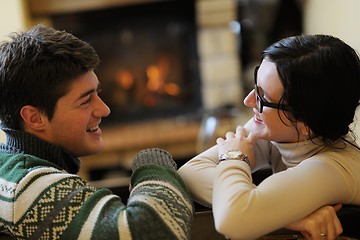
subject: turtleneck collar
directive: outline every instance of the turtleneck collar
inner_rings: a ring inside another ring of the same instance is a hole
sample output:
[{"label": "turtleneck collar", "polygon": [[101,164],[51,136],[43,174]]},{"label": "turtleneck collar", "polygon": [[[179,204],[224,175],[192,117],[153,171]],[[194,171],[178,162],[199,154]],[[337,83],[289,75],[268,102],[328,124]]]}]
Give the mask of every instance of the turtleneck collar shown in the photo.
[{"label": "turtleneck collar", "polygon": [[19,154],[30,154],[55,164],[60,168],[70,173],[74,174],[78,172],[80,167],[80,160],[74,156],[69,152],[63,148],[59,146],[54,145],[26,132],[7,128],[2,128],[2,130],[6,135],[6,144],[0,144],[0,151],[8,153]]},{"label": "turtleneck collar", "polygon": [[299,142],[291,143],[286,143],[272,142],[278,149],[281,155],[282,155],[282,159],[284,163],[287,167],[293,167],[297,165],[302,161],[312,156],[323,149],[325,145],[321,144],[316,144],[318,143],[318,139],[312,140],[314,141],[307,140]]},{"label": "turtleneck collar", "polygon": [[[278,149],[282,156],[282,160],[284,164],[288,167],[292,167],[298,165],[302,161],[309,158],[314,155],[321,151],[323,151],[331,147],[343,147],[348,144],[340,139],[330,144],[326,144],[319,138],[314,138],[310,140],[305,140],[300,142],[290,143],[284,143],[272,142]],[[343,137],[350,142],[356,145],[355,141],[351,138],[349,134]]]}]

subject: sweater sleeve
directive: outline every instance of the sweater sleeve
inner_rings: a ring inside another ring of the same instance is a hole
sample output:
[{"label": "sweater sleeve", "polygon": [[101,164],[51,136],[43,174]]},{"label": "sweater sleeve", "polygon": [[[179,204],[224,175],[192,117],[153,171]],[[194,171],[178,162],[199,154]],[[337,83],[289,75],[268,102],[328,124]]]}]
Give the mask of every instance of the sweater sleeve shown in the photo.
[{"label": "sweater sleeve", "polygon": [[133,173],[131,183],[133,188],[128,201],[126,216],[127,221],[134,239],[190,239],[190,229],[194,210],[192,203],[192,199],[184,183],[176,171],[176,164],[168,152],[160,149],[147,149],[138,153],[133,162]]},{"label": "sweater sleeve", "polygon": [[174,170],[160,165],[144,165],[136,170],[133,174],[131,180],[133,187],[126,205],[122,203],[120,198],[114,195],[108,194],[103,188],[97,191],[85,202],[81,212],[75,217],[71,225],[63,236],[63,239],[105,239],[123,239],[189,239],[191,232],[191,226],[193,215],[193,206],[190,196],[187,192],[184,184]]},{"label": "sweater sleeve", "polygon": [[[192,196],[193,196],[194,200],[205,206],[211,207],[212,203],[213,184],[216,168],[219,162],[218,157],[218,148],[216,145],[211,148],[199,154],[179,168],[178,172],[188,187]],[[279,171],[279,169],[284,170],[283,166],[279,160],[281,156],[278,150],[269,141],[259,140],[255,144],[255,151],[256,165],[252,172],[265,167],[272,167],[275,172]]]},{"label": "sweater sleeve", "polygon": [[246,163],[236,160],[229,160],[218,163],[217,147],[215,146],[193,158],[178,170],[188,187],[195,200],[208,206],[212,206],[216,230],[231,239],[255,239],[268,233],[283,227],[306,216],[320,207],[326,205],[338,203],[345,203],[360,204],[360,199],[358,191],[359,177],[358,151],[350,158],[345,150],[335,154],[330,151],[322,154],[316,154],[312,157],[307,158],[295,167],[287,169],[277,148],[271,142],[258,139],[255,146],[256,169],[270,165],[275,173],[256,186],[252,181],[252,172]]},{"label": "sweater sleeve", "polygon": [[176,171],[170,169],[159,165],[147,165],[140,168],[134,173],[132,182],[134,186],[127,204],[126,215],[126,221],[129,226],[133,239],[190,239],[190,231],[194,208],[193,210],[192,200],[189,194],[185,191],[186,187],[178,175]]},{"label": "sweater sleeve", "polygon": [[[176,165],[169,153],[160,149],[147,149],[138,153],[133,162],[133,173],[131,179],[131,185],[132,189],[126,206],[121,203],[119,198],[115,198],[110,195],[105,195],[102,200],[96,201],[99,206],[95,206],[89,216],[79,236],[80,239],[91,231],[91,239],[102,239],[105,235],[107,239],[190,239],[191,227],[194,209],[192,204],[192,200],[182,180],[176,171]],[[96,219],[95,223],[92,224],[92,219]],[[113,238],[108,235],[113,232]],[[99,203],[104,200],[104,204]]]},{"label": "sweater sleeve", "polygon": [[171,156],[166,156],[159,161],[155,153],[153,161],[150,157],[135,168],[131,178],[132,188],[127,204],[123,203],[120,198],[107,189],[96,189],[88,185],[86,181],[77,176],[49,168],[39,168],[29,173],[19,185],[19,195],[15,198],[13,218],[14,225],[10,230],[14,236],[27,239],[54,239],[54,235],[58,239],[186,239],[190,238],[194,207],[190,196],[185,185],[177,172]]},{"label": "sweater sleeve", "polygon": [[344,203],[355,202],[354,197],[354,192],[350,186],[354,186],[355,180],[347,177],[350,169],[346,169],[334,161],[330,160],[328,155],[322,158],[318,156],[304,161],[295,167],[286,170],[273,175],[266,179],[257,186],[252,184],[249,167],[244,162],[233,160],[229,160],[219,164],[214,175],[213,206],[213,211],[216,230],[232,239],[255,239],[265,234],[283,227],[288,224],[303,218],[320,207],[341,202]]}]

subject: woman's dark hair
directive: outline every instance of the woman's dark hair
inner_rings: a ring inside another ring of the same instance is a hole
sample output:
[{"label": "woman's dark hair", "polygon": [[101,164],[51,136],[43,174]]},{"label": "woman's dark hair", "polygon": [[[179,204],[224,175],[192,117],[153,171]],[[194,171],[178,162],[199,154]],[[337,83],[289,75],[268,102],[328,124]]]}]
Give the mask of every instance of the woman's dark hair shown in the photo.
[{"label": "woman's dark hair", "polygon": [[10,41],[0,43],[0,118],[2,126],[14,129],[22,129],[22,121],[19,113],[21,108],[25,105],[31,105],[38,108],[41,111],[51,120],[53,116],[58,99],[66,94],[71,83],[84,73],[95,68],[99,62],[98,56],[93,48],[87,43],[64,31],[59,31],[39,24],[28,31],[19,34],[13,33],[10,37]]},{"label": "woman's dark hair", "polygon": [[360,62],[359,57],[355,50],[339,39],[335,37],[327,35],[300,35],[283,39],[273,44],[263,51],[262,57],[276,64],[277,70],[284,88],[284,93],[281,99],[281,104],[289,104],[294,110],[292,118],[288,117],[290,120],[301,121],[305,123],[316,136],[321,137],[325,140],[335,140],[345,135],[350,131],[349,126],[354,120],[356,109],[359,105],[360,93]]}]

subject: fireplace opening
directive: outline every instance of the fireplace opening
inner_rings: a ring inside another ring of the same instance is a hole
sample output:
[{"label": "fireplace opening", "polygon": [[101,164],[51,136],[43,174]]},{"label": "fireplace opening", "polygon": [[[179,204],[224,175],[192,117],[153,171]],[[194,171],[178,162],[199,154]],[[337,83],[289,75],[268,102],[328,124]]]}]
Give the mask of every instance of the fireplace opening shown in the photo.
[{"label": "fireplace opening", "polygon": [[55,28],[70,31],[76,36],[88,42],[95,48],[101,60],[100,66],[95,70],[101,84],[102,89],[100,96],[111,109],[111,114],[102,121],[106,125],[186,115],[195,116],[201,108],[201,94],[198,61],[196,33],[195,8],[194,1],[173,0],[126,6],[64,14],[50,16]]}]

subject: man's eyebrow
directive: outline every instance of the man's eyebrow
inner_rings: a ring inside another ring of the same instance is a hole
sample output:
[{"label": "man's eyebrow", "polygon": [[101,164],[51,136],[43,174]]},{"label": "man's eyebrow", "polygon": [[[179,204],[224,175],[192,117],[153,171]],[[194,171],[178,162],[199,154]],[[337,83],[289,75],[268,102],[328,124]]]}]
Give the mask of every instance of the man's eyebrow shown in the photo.
[{"label": "man's eyebrow", "polygon": [[92,94],[93,93],[97,92],[100,87],[100,83],[99,83],[96,89],[91,89],[87,91],[80,95],[81,96],[77,99],[81,99],[87,96]]},{"label": "man's eyebrow", "polygon": [[91,89],[89,90],[84,93],[80,95],[79,99],[81,99],[95,92],[97,90],[93,89]]}]

